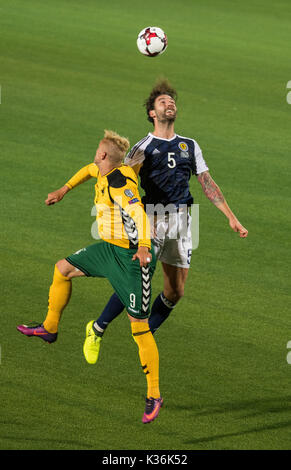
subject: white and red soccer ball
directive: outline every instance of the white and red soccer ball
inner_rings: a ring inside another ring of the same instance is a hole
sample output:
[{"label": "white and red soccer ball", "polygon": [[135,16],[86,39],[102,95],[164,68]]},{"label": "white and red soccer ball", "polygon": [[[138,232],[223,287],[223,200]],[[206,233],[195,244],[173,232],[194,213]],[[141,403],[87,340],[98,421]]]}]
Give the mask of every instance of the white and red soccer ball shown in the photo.
[{"label": "white and red soccer ball", "polygon": [[138,35],[137,42],[137,46],[139,50],[142,54],[150,57],[154,57],[158,55],[163,53],[167,47],[168,43],[167,37],[165,33],[161,28],[155,27],[145,27]]}]

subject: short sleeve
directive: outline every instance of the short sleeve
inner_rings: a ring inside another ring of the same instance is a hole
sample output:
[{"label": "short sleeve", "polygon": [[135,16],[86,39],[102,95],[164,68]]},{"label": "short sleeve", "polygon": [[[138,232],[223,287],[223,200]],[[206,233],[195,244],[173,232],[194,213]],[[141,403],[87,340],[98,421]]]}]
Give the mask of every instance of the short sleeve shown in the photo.
[{"label": "short sleeve", "polygon": [[205,161],[203,156],[202,151],[199,145],[195,140],[194,142],[194,146],[195,144],[194,151],[194,163],[193,174],[197,175],[204,172],[209,170],[209,169]]}]

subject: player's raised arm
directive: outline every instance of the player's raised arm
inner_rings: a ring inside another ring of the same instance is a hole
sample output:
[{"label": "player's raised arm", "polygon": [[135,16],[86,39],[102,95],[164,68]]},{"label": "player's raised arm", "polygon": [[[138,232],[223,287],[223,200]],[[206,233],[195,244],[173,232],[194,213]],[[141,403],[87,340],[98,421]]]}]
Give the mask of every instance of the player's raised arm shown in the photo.
[{"label": "player's raised arm", "polygon": [[48,205],[52,205],[62,200],[66,193],[75,187],[83,183],[92,177],[97,175],[98,170],[95,164],[91,163],[92,164],[87,165],[79,170],[66,184],[57,190],[48,194],[48,196],[45,202]]},{"label": "player's raised arm", "polygon": [[209,200],[219,209],[222,211],[229,220],[229,225],[235,232],[239,232],[241,238],[245,238],[248,234],[248,230],[243,227],[229,207],[219,187],[212,178],[209,171],[205,171],[197,175],[197,178],[201,185],[204,193]]}]

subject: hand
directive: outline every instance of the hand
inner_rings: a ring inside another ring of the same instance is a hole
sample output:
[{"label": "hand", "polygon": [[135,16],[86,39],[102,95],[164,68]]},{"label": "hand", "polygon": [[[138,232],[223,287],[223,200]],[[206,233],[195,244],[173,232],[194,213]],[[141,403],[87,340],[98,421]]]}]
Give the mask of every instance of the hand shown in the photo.
[{"label": "hand", "polygon": [[136,261],[134,260],[139,259],[140,265],[140,267],[144,267],[147,266],[152,259],[152,256],[148,248],[143,246],[142,246],[138,248],[137,252],[133,255],[132,260],[132,261]]},{"label": "hand", "polygon": [[230,218],[229,220],[229,224],[232,229],[236,232],[239,232],[241,238],[246,238],[248,235],[248,230],[241,225],[239,221],[235,218]]},{"label": "hand", "polygon": [[68,186],[67,187],[66,185],[61,188],[51,193],[49,193],[47,198],[45,201],[46,205],[52,205],[62,200],[65,194],[70,190]]}]

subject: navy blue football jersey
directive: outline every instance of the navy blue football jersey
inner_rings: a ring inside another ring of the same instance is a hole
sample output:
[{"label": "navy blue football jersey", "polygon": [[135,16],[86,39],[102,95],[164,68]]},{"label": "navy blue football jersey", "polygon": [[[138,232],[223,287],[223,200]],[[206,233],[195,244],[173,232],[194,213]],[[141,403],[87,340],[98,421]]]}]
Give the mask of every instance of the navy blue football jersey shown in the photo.
[{"label": "navy blue football jersey", "polygon": [[145,190],[145,195],[142,199],[143,205],[160,203],[164,205],[172,204],[177,207],[185,204],[189,206],[193,203],[193,198],[189,189],[189,181],[192,174],[197,175],[208,170],[200,148],[197,142],[193,139],[176,135],[170,139],[159,138],[150,133],[146,137],[138,142],[130,151],[126,157],[124,163],[132,167],[140,168],[139,172],[141,187]]}]

